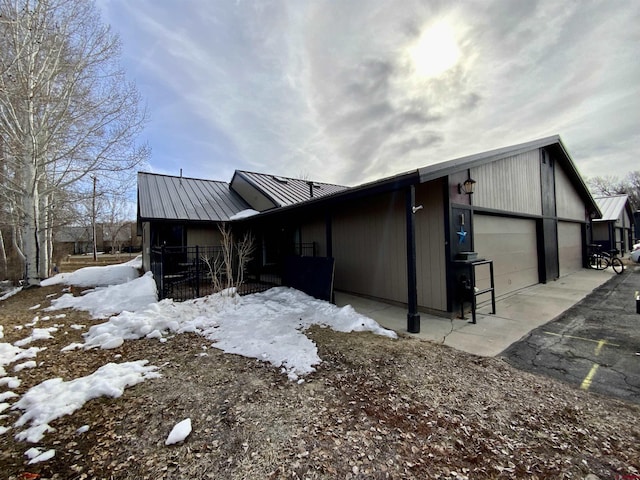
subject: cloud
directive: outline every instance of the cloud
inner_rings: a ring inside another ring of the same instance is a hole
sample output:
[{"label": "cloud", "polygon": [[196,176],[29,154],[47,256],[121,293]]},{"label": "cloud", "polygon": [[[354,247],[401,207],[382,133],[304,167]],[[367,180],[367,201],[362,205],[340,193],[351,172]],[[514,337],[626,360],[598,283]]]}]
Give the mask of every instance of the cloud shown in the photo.
[{"label": "cloud", "polygon": [[[187,175],[228,180],[236,167],[291,176],[303,174],[322,181],[356,184],[459,156],[559,133],[567,144],[580,170],[589,175],[602,174],[615,164],[622,174],[633,168],[640,141],[640,66],[635,58],[639,45],[640,4],[614,0],[606,3],[560,2],[552,1],[471,3],[395,1],[369,3],[321,1],[226,2],[149,0],[101,2],[105,16],[122,35],[127,69],[147,98],[152,118],[147,132],[153,151],[152,168],[175,173],[181,166]],[[422,34],[442,21],[451,27],[460,56],[456,65],[436,77],[420,77],[409,53]]]}]

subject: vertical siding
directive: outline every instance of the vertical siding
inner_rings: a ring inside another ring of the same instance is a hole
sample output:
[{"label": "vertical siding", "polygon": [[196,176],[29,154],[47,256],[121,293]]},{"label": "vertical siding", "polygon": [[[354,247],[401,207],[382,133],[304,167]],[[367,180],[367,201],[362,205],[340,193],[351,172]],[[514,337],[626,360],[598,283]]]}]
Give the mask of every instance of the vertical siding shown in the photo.
[{"label": "vertical siding", "polygon": [[220,234],[217,225],[212,223],[210,227],[188,227],[187,232],[187,246],[208,246],[221,245]]},{"label": "vertical siding", "polygon": [[336,262],[335,288],[338,289],[388,300],[407,303],[406,245],[405,232],[404,191],[367,198],[366,200],[354,202],[335,214],[333,221],[333,252]]},{"label": "vertical siding", "polygon": [[306,243],[314,242],[316,246],[316,256],[327,256],[326,239],[326,224],[324,218],[312,218],[305,221],[301,226],[301,242]]},{"label": "vertical siding", "polygon": [[510,157],[471,169],[471,177],[477,181],[475,192],[473,196],[474,205],[480,207],[536,215],[541,215],[541,201],[540,156],[538,149]]},{"label": "vertical siding", "polygon": [[419,307],[443,311],[447,311],[446,274],[444,208],[442,185],[442,181],[434,181],[416,187],[416,204],[425,207],[415,213],[416,235],[418,301]]},{"label": "vertical siding", "polygon": [[573,219],[583,221],[585,220],[585,207],[584,203],[580,197],[561,166],[556,161],[555,176],[556,202],[557,214],[559,218]]}]

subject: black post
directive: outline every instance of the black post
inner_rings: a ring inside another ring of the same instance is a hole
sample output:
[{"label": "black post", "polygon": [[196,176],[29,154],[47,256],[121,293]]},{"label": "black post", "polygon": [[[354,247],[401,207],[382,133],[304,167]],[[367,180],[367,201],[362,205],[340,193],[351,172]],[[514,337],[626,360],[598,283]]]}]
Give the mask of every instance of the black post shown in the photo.
[{"label": "black post", "polygon": [[200,283],[199,258],[200,260],[199,251],[199,247],[197,244],[195,247],[195,286],[196,298],[200,297]]},{"label": "black post", "polygon": [[406,229],[407,251],[407,294],[408,300],[407,329],[409,333],[420,333],[420,316],[417,309],[417,285],[416,262],[415,221],[414,223],[415,188],[412,184],[406,191]]},{"label": "black post", "polygon": [[165,250],[165,246],[164,243],[161,247],[160,264],[160,287],[159,298],[160,300],[164,299],[164,294],[165,290],[164,285],[164,274]]}]

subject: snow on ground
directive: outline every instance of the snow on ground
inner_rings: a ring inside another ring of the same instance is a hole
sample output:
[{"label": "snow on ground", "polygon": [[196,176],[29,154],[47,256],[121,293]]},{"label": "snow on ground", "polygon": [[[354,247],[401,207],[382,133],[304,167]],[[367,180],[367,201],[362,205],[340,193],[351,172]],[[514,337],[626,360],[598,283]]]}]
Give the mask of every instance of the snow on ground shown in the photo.
[{"label": "snow on ground", "polygon": [[[92,290],[83,292],[82,296],[74,296],[69,293],[51,301],[51,306],[44,310],[48,311],[66,308],[72,308],[89,312],[93,318],[104,318],[125,311],[136,311],[146,307],[150,304],[157,303],[156,284],[150,271],[141,277],[107,287],[98,287]],[[107,267],[87,267],[91,268],[109,268]]]},{"label": "snow on ground", "polygon": [[15,439],[35,443],[39,442],[46,432],[53,430],[48,423],[58,418],[72,413],[80,408],[89,400],[103,396],[117,398],[123,394],[125,387],[132,386],[150,378],[157,378],[161,375],[155,371],[158,367],[146,365],[148,360],[121,363],[109,363],[99,368],[92,374],[66,382],[59,378],[49,379],[30,389],[11,408],[25,411],[15,424],[16,428],[29,424],[28,428],[16,434]]},{"label": "snow on ground", "polygon": [[138,256],[130,261],[120,264],[105,266],[87,267],[79,269],[71,273],[61,273],[54,276],[41,282],[41,286],[48,286],[58,284],[74,285],[80,287],[95,287],[116,285],[125,283],[139,277],[139,271],[142,267],[142,257]]},{"label": "snow on ground", "polygon": [[[224,351],[258,359],[277,366],[292,380],[304,381],[301,377],[315,370],[314,366],[321,362],[315,345],[303,332],[314,324],[344,332],[365,331],[396,338],[395,332],[382,328],[373,320],[358,313],[350,306],[340,308],[287,287],[277,287],[265,292],[241,297],[232,290],[185,302],[175,302],[169,299],[157,302],[155,283],[150,272],[138,278],[139,258],[121,265],[83,268],[71,274],[58,274],[41,285],[64,284],[95,288],[77,297],[67,294],[53,300],[47,310],[71,308],[87,311],[95,318],[111,317],[105,322],[91,326],[84,334],[84,343],[67,345],[63,350],[98,348],[118,348],[124,341],[144,338],[156,338],[163,343],[169,335],[190,332],[199,334],[212,341],[212,346]],[[37,443],[52,429],[48,422],[79,409],[88,400],[102,396],[120,397],[126,387],[161,375],[145,359],[137,362],[110,363],[101,367],[92,374],[66,382],[59,378],[49,379],[30,389],[9,408],[21,411],[22,415],[14,425],[17,440]],[[10,389],[0,393],[4,410],[9,407],[8,400],[18,396],[10,390],[21,385],[18,377],[9,377],[4,367],[22,359],[33,359],[42,348],[22,348],[32,341],[50,339],[60,325],[47,328],[33,328],[29,336],[12,344],[0,343],[0,386]],[[187,418],[176,425],[166,444],[182,442],[192,430]],[[35,448],[26,452],[31,463],[48,460],[55,455],[55,451]],[[29,360],[13,367],[17,371],[26,368],[37,368],[35,360]],[[36,317],[28,326],[50,319]],[[0,436],[12,428],[0,425]],[[83,325],[72,325],[76,329],[85,329]],[[88,425],[81,428],[83,432],[89,429]],[[0,340],[4,332],[0,326]]]}]

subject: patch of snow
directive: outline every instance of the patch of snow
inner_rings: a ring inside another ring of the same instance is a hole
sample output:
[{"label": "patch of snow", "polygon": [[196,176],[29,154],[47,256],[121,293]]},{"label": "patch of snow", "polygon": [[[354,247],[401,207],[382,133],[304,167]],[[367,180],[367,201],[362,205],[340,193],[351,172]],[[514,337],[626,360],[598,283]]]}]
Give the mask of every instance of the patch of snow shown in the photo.
[{"label": "patch of snow", "polygon": [[8,298],[18,293],[22,290],[22,287],[17,287],[8,291],[2,295],[0,297],[0,301],[6,300]]},{"label": "patch of snow", "polygon": [[36,447],[32,447],[25,452],[25,456],[27,456],[30,460],[27,464],[33,464],[38,463],[49,460],[55,456],[55,450],[52,449],[44,452]]},{"label": "patch of snow", "polygon": [[18,372],[26,368],[30,368],[28,369],[35,368],[38,364],[34,361],[28,361],[14,366],[14,372]]},{"label": "patch of snow", "polygon": [[245,209],[229,217],[229,220],[236,220],[250,217],[258,214],[261,213],[257,211],[252,209]]},{"label": "patch of snow", "polygon": [[45,310],[56,310],[66,308],[73,308],[89,312],[93,318],[104,318],[125,311],[135,311],[157,302],[157,292],[156,285],[151,272],[147,272],[144,276],[131,280],[126,283],[116,285],[106,288],[98,288],[83,296],[75,297],[69,293],[51,301],[51,306]]},{"label": "patch of snow", "polygon": [[70,273],[61,273],[54,276],[41,282],[41,286],[46,286],[58,284],[72,285],[82,287],[105,286],[116,285],[128,282],[139,277],[139,271],[142,267],[142,257],[139,256],[128,262],[120,264],[105,266],[88,267],[82,268]]},{"label": "patch of snow", "polygon": [[38,352],[44,350],[44,348],[35,347],[31,347],[28,349],[23,349],[18,346],[12,345],[8,343],[0,343],[0,367],[4,366],[23,359],[28,359],[35,358]]},{"label": "patch of snow", "polygon": [[53,430],[48,423],[58,418],[72,413],[80,408],[89,400],[103,396],[116,398],[122,395],[126,387],[135,385],[147,379],[160,377],[156,366],[147,366],[148,360],[117,364],[111,363],[104,365],[88,376],[82,377],[66,382],[59,378],[49,379],[31,388],[13,405],[12,409],[19,409],[24,412],[15,424],[15,427],[21,427],[29,423],[29,427],[15,435],[16,440],[36,443],[40,441],[46,432]]},{"label": "patch of snow", "polygon": [[41,305],[39,304],[37,304],[31,307],[29,307],[29,310],[35,310],[39,308],[40,308]]},{"label": "patch of snow", "polygon": [[89,432],[90,426],[88,425],[83,425],[76,430],[76,434],[82,434],[87,432],[88,430]]},{"label": "patch of snow", "polygon": [[17,394],[11,391],[8,391],[0,393],[0,402],[2,402],[10,398],[13,398],[18,396]]},{"label": "patch of snow", "polygon": [[6,385],[9,389],[14,389],[19,387],[21,383],[20,379],[16,377],[4,377],[0,378],[0,386]]},{"label": "patch of snow", "polygon": [[189,434],[190,434],[192,430],[191,419],[187,418],[188,419],[183,420],[174,426],[168,436],[165,442],[165,445],[170,445],[178,443],[184,441]]},{"label": "patch of snow", "polygon": [[15,346],[22,347],[34,341],[41,340],[49,339],[53,338],[51,333],[55,333],[58,329],[57,327],[49,327],[47,328],[34,328],[30,336],[15,342],[14,343]]},{"label": "patch of snow", "polygon": [[10,431],[10,427],[8,427],[0,426],[0,435],[2,435],[8,431],[9,429]]}]

